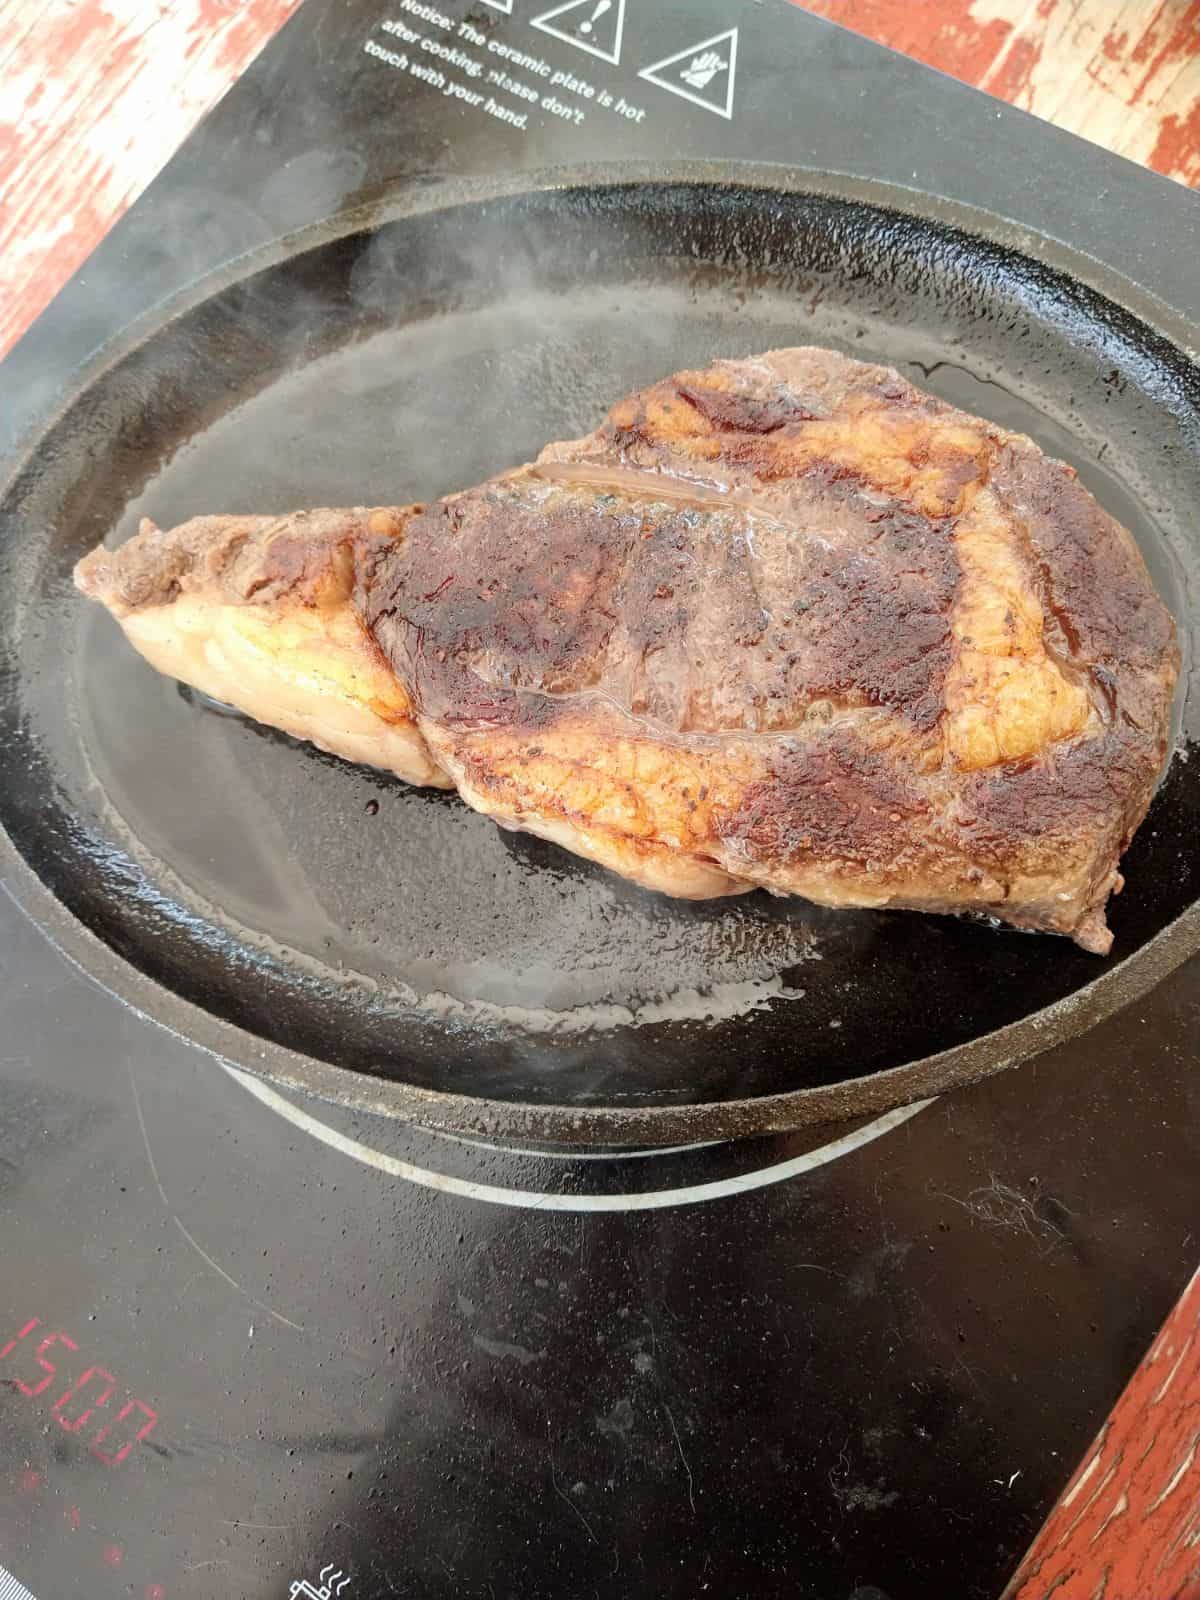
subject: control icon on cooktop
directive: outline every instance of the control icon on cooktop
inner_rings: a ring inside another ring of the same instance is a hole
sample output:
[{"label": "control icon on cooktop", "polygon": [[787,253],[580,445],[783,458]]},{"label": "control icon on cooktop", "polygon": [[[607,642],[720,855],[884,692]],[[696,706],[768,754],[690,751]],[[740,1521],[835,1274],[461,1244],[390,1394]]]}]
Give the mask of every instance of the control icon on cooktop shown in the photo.
[{"label": "control icon on cooktop", "polygon": [[690,44],[668,56],[649,65],[639,72],[639,77],[729,120],[732,116],[737,66],[738,29],[734,27],[722,33]]},{"label": "control icon on cooktop", "polygon": [[567,0],[566,4],[554,7],[532,19],[532,26],[614,65],[620,63],[625,14],[625,0],[572,0]]},{"label": "control icon on cooktop", "polygon": [[306,1580],[293,1580],[289,1587],[289,1593],[293,1600],[303,1597],[307,1600],[335,1600],[349,1584],[350,1578],[340,1569],[336,1569],[331,1562],[320,1570],[320,1586],[314,1586]]}]

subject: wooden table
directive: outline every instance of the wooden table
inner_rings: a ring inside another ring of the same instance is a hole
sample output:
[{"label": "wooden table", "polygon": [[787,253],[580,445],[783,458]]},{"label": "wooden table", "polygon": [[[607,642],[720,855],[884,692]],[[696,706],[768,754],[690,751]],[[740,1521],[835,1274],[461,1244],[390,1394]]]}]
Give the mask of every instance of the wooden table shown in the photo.
[{"label": "wooden table", "polygon": [[[205,114],[293,12],[300,0],[0,0],[0,356],[10,348]],[[1200,187],[1200,0],[802,0],[808,10],[840,22],[1189,185]],[[1011,1600],[1200,1600],[1200,1274],[1186,1292],[1103,1428],[1005,1594]]]}]

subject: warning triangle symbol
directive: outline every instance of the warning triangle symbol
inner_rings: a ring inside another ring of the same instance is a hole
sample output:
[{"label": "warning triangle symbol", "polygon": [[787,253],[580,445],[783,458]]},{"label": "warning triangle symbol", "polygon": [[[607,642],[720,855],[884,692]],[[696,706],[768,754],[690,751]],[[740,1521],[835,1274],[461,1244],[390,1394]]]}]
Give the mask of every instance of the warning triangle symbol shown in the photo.
[{"label": "warning triangle symbol", "polygon": [[500,12],[507,15],[513,15],[513,0],[483,0],[483,3]]},{"label": "warning triangle symbol", "polygon": [[625,17],[626,0],[568,0],[530,20],[532,26],[612,64],[619,64]]},{"label": "warning triangle symbol", "polygon": [[701,40],[640,70],[638,76],[727,119],[732,118],[737,64],[738,27],[733,27],[722,33]]}]

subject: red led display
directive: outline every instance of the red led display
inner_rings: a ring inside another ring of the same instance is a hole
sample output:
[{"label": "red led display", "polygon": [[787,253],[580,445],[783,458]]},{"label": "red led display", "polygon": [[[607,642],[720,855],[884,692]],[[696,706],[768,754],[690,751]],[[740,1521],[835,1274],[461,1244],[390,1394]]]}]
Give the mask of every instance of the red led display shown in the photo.
[{"label": "red led display", "polygon": [[72,1377],[73,1366],[62,1353],[77,1354],[77,1342],[61,1331],[48,1332],[37,1338],[32,1337],[41,1326],[39,1318],[32,1318],[0,1348],[0,1381],[7,1381],[20,1394],[32,1398],[47,1394],[57,1377],[67,1385],[49,1407],[61,1428],[72,1434],[90,1433],[89,1451],[107,1466],[117,1466],[127,1458],[137,1443],[147,1438],[158,1422],[157,1411],[137,1398],[129,1398],[113,1413],[108,1404],[117,1391],[117,1380],[107,1369],[93,1364]]},{"label": "red led display", "polygon": [[[116,1381],[111,1374],[99,1367],[89,1367],[74,1386],[66,1391],[53,1406],[52,1411],[67,1432],[77,1432],[85,1425],[94,1410],[106,1404],[116,1387]],[[89,1404],[84,1407],[72,1418],[66,1408],[83,1391],[88,1387],[90,1381],[97,1376],[101,1379],[100,1395],[91,1397]]]}]

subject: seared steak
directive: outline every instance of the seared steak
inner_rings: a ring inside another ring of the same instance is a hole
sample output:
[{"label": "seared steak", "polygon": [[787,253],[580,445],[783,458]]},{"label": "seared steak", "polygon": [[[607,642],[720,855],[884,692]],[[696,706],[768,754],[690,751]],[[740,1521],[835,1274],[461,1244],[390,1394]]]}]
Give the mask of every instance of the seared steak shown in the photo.
[{"label": "seared steak", "polygon": [[1070,934],[1087,950],[1108,951],[1104,903],[1121,882],[1117,866],[1162,772],[1178,658],[1173,626],[1132,539],[1059,464],[1030,443],[923,394],[894,372],[817,349],[794,349],[678,375],[619,403],[593,436],[546,449],[535,463],[427,507],[198,519],[166,534],[148,525],[119,552],[95,551],[78,565],[77,582],[116,614],[134,644],[158,667],[287,731],[422,783],[454,784],[470,805],[668,893],[702,898],[760,887],[833,905],[980,911],[1018,925]]}]

